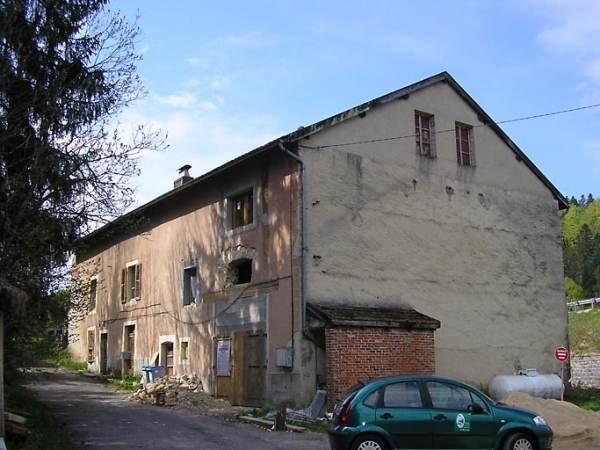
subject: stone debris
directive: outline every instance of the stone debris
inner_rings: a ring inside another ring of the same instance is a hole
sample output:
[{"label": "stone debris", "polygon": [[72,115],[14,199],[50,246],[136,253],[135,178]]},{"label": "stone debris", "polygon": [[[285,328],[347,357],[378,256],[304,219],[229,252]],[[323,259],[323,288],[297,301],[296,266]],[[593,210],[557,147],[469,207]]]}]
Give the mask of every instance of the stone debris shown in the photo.
[{"label": "stone debris", "polygon": [[165,406],[194,410],[201,412],[220,411],[231,409],[229,402],[223,399],[217,399],[204,391],[201,380],[195,375],[184,375],[179,375],[165,376],[154,380],[153,382],[142,384],[142,388],[126,397],[127,400],[153,405],[157,403],[157,393],[164,393]]}]

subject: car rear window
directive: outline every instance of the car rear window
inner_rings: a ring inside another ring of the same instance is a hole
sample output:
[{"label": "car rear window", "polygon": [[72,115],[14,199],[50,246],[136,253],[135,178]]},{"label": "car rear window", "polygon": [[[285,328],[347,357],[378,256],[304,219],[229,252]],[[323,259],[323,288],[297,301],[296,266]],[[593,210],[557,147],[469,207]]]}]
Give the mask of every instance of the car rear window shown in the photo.
[{"label": "car rear window", "polygon": [[364,387],[364,384],[359,382],[347,390],[338,400],[334,408],[334,413],[339,413],[342,407],[347,401],[351,401],[358,391]]}]

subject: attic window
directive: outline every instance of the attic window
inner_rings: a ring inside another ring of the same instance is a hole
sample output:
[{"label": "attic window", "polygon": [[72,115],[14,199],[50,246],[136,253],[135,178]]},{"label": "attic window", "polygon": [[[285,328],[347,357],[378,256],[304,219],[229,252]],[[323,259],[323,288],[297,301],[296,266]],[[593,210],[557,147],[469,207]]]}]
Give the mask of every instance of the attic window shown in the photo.
[{"label": "attic window", "polygon": [[473,142],[473,127],[468,125],[457,123],[455,125],[456,148],[457,154],[457,161],[459,165],[474,166],[475,164]]},{"label": "attic window", "polygon": [[252,274],[252,259],[241,259],[234,261],[230,264],[230,273],[231,283],[234,285],[246,284],[251,282]]},{"label": "attic window", "polygon": [[415,111],[415,129],[416,147],[418,154],[430,157],[435,157],[435,141],[434,116],[430,114]]}]

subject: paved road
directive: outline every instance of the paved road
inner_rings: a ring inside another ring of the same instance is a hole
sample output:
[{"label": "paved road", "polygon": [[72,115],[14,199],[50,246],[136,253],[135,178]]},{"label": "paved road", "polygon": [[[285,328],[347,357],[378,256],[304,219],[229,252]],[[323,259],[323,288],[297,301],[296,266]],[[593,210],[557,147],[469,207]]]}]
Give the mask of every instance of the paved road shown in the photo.
[{"label": "paved road", "polygon": [[124,394],[87,377],[61,371],[41,373],[29,387],[68,428],[76,432],[82,441],[82,449],[150,449],[157,448],[174,450],[199,448],[207,450],[244,449],[326,450],[329,446],[326,435],[317,433],[302,433],[270,432],[248,424],[225,420],[223,417],[149,405],[142,405],[122,399]]}]

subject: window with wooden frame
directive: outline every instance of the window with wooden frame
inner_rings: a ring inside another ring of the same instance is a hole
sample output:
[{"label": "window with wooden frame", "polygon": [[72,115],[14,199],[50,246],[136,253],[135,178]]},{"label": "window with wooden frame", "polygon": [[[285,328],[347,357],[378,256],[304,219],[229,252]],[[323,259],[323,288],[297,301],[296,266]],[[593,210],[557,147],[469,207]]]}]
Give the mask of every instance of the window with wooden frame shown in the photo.
[{"label": "window with wooden frame", "polygon": [[92,276],[90,279],[89,286],[89,288],[88,311],[92,311],[96,308],[97,300],[98,281],[96,276]]},{"label": "window with wooden frame", "polygon": [[415,136],[417,153],[424,156],[435,157],[435,131],[434,116],[426,113],[415,111]]},{"label": "window with wooden frame", "polygon": [[473,142],[473,127],[465,124],[456,123],[455,126],[456,150],[457,154],[457,161],[459,165],[474,166],[475,164]]},{"label": "window with wooden frame", "polygon": [[254,210],[254,200],[253,189],[250,189],[240,194],[229,198],[231,223],[230,224],[231,230],[252,224],[254,219],[253,208]]},{"label": "window with wooden frame", "polygon": [[136,301],[140,299],[141,295],[141,264],[136,261],[127,264],[126,268],[122,270],[121,277],[121,302],[125,303],[129,301]]}]

